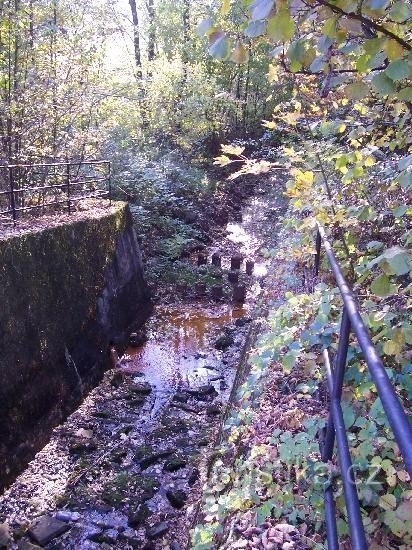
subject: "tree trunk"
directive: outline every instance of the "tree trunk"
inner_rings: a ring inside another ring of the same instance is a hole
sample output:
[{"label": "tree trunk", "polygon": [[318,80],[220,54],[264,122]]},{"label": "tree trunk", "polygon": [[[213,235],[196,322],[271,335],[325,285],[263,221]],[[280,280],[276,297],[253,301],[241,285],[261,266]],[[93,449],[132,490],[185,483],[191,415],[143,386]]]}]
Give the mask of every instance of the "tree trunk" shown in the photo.
[{"label": "tree trunk", "polygon": [[155,56],[155,42],[156,38],[155,31],[155,21],[154,0],[148,0],[148,12],[149,22],[148,45],[148,60],[149,62],[153,60]]},{"label": "tree trunk", "polygon": [[190,0],[183,0],[183,51],[182,55],[183,67],[183,75],[182,88],[186,83],[187,79],[188,65],[189,59],[188,52],[189,42],[190,20]]},{"label": "tree trunk", "polygon": [[142,76],[141,54],[140,47],[139,21],[136,3],[136,0],[129,0],[129,3],[131,10],[133,24],[134,46],[135,57],[136,69],[136,75],[139,80]]}]

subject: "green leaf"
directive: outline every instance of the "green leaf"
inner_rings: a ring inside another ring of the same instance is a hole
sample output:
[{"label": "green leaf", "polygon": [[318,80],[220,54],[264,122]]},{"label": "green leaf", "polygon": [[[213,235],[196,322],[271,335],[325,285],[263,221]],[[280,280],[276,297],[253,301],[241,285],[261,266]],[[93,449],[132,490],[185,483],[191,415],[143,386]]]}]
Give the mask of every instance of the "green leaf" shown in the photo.
[{"label": "green leaf", "polygon": [[203,36],[211,29],[212,25],[212,20],[210,19],[203,19],[198,25],[196,31],[199,36]]},{"label": "green leaf", "polygon": [[219,38],[210,46],[209,51],[212,56],[220,60],[224,60],[228,58],[230,54],[230,45],[229,41],[225,35]]},{"label": "green leaf", "polygon": [[383,297],[389,296],[391,293],[391,284],[389,279],[387,275],[383,274],[373,280],[370,288],[372,293],[378,296]]},{"label": "green leaf", "polygon": [[250,38],[254,38],[260,36],[265,33],[266,27],[266,22],[262,20],[260,21],[253,21],[249,23],[249,24],[244,31],[245,35]]},{"label": "green leaf", "polygon": [[402,80],[408,77],[410,73],[410,68],[407,62],[403,60],[397,60],[391,62],[385,70],[385,73],[391,80],[396,81]]},{"label": "green leaf", "polygon": [[384,96],[392,93],[396,91],[396,86],[392,80],[383,72],[374,76],[372,80],[372,84],[378,94]]},{"label": "green leaf", "polygon": [[274,17],[270,18],[268,23],[267,32],[268,36],[278,41],[287,41],[291,39],[294,35],[295,29],[295,25],[293,19],[290,14],[288,10],[282,8]]},{"label": "green leaf", "polygon": [[251,4],[250,9],[252,9],[252,20],[257,20],[264,19],[268,17],[273,7],[274,0],[257,0]]},{"label": "green leaf", "polygon": [[389,265],[392,272],[397,275],[403,275],[409,272],[411,268],[410,263],[410,258],[408,252],[404,249],[398,246],[395,246],[388,249],[382,254],[382,258],[384,258]]},{"label": "green leaf", "polygon": [[403,1],[399,1],[394,4],[389,13],[392,19],[397,22],[401,23],[411,18],[412,18],[412,6],[407,2]]},{"label": "green leaf", "polygon": [[397,96],[399,100],[411,102],[412,100],[412,87],[409,86],[409,87],[404,88],[398,92]]},{"label": "green leaf", "polygon": [[396,497],[392,494],[387,493],[387,494],[382,495],[379,500],[379,506],[385,510],[391,510],[395,508],[396,506]]},{"label": "green leaf", "polygon": [[377,10],[384,9],[389,5],[390,1],[391,0],[368,0],[367,4],[370,9]]},{"label": "green leaf", "polygon": [[347,429],[351,427],[354,424],[355,420],[355,413],[353,409],[348,403],[344,402],[342,402],[342,409],[345,425]]},{"label": "green leaf", "polygon": [[359,81],[361,82],[354,82],[350,84],[345,87],[345,93],[349,99],[360,99],[367,96],[369,93],[369,87],[366,83]]}]

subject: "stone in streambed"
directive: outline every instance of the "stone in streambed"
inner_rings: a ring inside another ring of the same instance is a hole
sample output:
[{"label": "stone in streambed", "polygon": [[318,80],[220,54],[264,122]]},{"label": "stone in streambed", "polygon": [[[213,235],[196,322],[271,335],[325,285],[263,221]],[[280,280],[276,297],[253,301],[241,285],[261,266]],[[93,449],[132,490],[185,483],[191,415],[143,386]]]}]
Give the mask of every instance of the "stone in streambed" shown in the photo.
[{"label": "stone in streambed", "polygon": [[152,391],[152,389],[151,385],[147,382],[143,382],[141,383],[137,383],[131,386],[130,388],[130,392],[131,392],[138,395],[149,395]]},{"label": "stone in streambed", "polygon": [[[23,539],[19,541],[17,546],[18,548],[18,550],[41,550],[41,547],[30,542],[26,540]],[[0,548],[2,547],[0,543]]]},{"label": "stone in streambed", "polygon": [[174,472],[186,466],[188,461],[180,457],[173,457],[165,463],[164,466],[163,470],[169,472]]},{"label": "stone in streambed", "polygon": [[199,478],[200,474],[198,469],[197,468],[193,468],[188,478],[188,483],[191,488],[196,482]]},{"label": "stone in streambed", "polygon": [[206,414],[209,416],[214,416],[219,415],[221,411],[221,407],[219,405],[215,404],[208,406],[206,410]]},{"label": "stone in streambed", "polygon": [[218,394],[216,390],[213,385],[203,385],[193,389],[187,389],[186,392],[190,395],[198,399],[202,400],[206,400],[212,397],[214,397]]},{"label": "stone in streambed", "polygon": [[216,340],[214,345],[217,350],[219,350],[223,351],[234,344],[234,339],[232,335],[230,334],[224,334]]},{"label": "stone in streambed", "polygon": [[48,516],[44,516],[39,518],[36,522],[29,527],[28,532],[29,536],[36,542],[41,546],[45,545],[53,539],[61,535],[69,530],[69,526],[64,522],[57,519],[53,517]]},{"label": "stone in streambed", "polygon": [[165,522],[161,522],[151,527],[147,528],[146,532],[149,539],[153,540],[161,537],[165,534],[166,534],[169,529],[169,525]]},{"label": "stone in streambed", "polygon": [[1,525],[0,523],[0,548],[4,547],[8,547],[10,542],[11,542],[11,536],[9,527],[6,523],[2,523]]},{"label": "stone in streambed", "polygon": [[134,529],[137,529],[143,525],[147,519],[151,514],[150,510],[146,504],[140,504],[134,511],[129,514],[128,519],[128,525]]},{"label": "stone in streambed", "polygon": [[184,505],[186,501],[187,497],[186,493],[181,490],[171,489],[167,491],[166,490],[166,495],[170,503],[173,507],[177,509],[181,509]]},{"label": "stone in streambed", "polygon": [[252,322],[252,318],[248,317],[242,317],[237,319],[236,318],[235,325],[238,327],[243,327],[247,324]]}]

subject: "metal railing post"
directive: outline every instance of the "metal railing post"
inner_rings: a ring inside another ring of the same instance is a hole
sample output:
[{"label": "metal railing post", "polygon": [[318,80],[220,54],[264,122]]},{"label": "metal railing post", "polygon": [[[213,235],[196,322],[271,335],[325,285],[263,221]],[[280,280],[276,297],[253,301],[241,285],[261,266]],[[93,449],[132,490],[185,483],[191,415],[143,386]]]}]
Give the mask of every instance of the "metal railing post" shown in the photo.
[{"label": "metal railing post", "polygon": [[66,186],[67,198],[67,202],[68,210],[69,214],[71,214],[71,210],[70,191],[70,165],[68,162],[66,165]]},{"label": "metal railing post", "polygon": [[321,236],[319,231],[318,229],[316,236],[315,247],[316,252],[315,254],[314,267],[314,271],[315,277],[319,275],[320,258],[321,252]]},{"label": "metal railing post", "polygon": [[13,168],[9,166],[8,169],[9,182],[10,196],[10,201],[12,213],[13,222],[14,226],[16,225],[16,221],[17,215],[15,203],[14,185],[13,172]]}]

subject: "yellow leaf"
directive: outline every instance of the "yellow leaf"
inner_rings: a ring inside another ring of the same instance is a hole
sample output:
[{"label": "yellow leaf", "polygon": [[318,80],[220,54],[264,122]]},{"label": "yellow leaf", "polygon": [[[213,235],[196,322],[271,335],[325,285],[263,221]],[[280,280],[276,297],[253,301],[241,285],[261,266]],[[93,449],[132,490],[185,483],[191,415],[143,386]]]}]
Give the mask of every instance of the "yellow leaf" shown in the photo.
[{"label": "yellow leaf", "polygon": [[237,41],[237,42],[230,58],[233,62],[238,64],[247,63],[247,62],[249,58],[249,53],[243,44],[239,41]]},{"label": "yellow leaf", "polygon": [[279,80],[278,72],[278,68],[274,65],[273,64],[269,64],[268,77],[268,79],[270,83],[274,82],[278,82]]},{"label": "yellow leaf", "polygon": [[373,166],[376,162],[374,158],[372,156],[368,156],[365,160],[364,164],[365,164],[366,167],[369,167]]},{"label": "yellow leaf", "polygon": [[229,13],[230,9],[230,0],[223,0],[222,3],[220,10],[220,11],[222,15],[226,15]]}]

